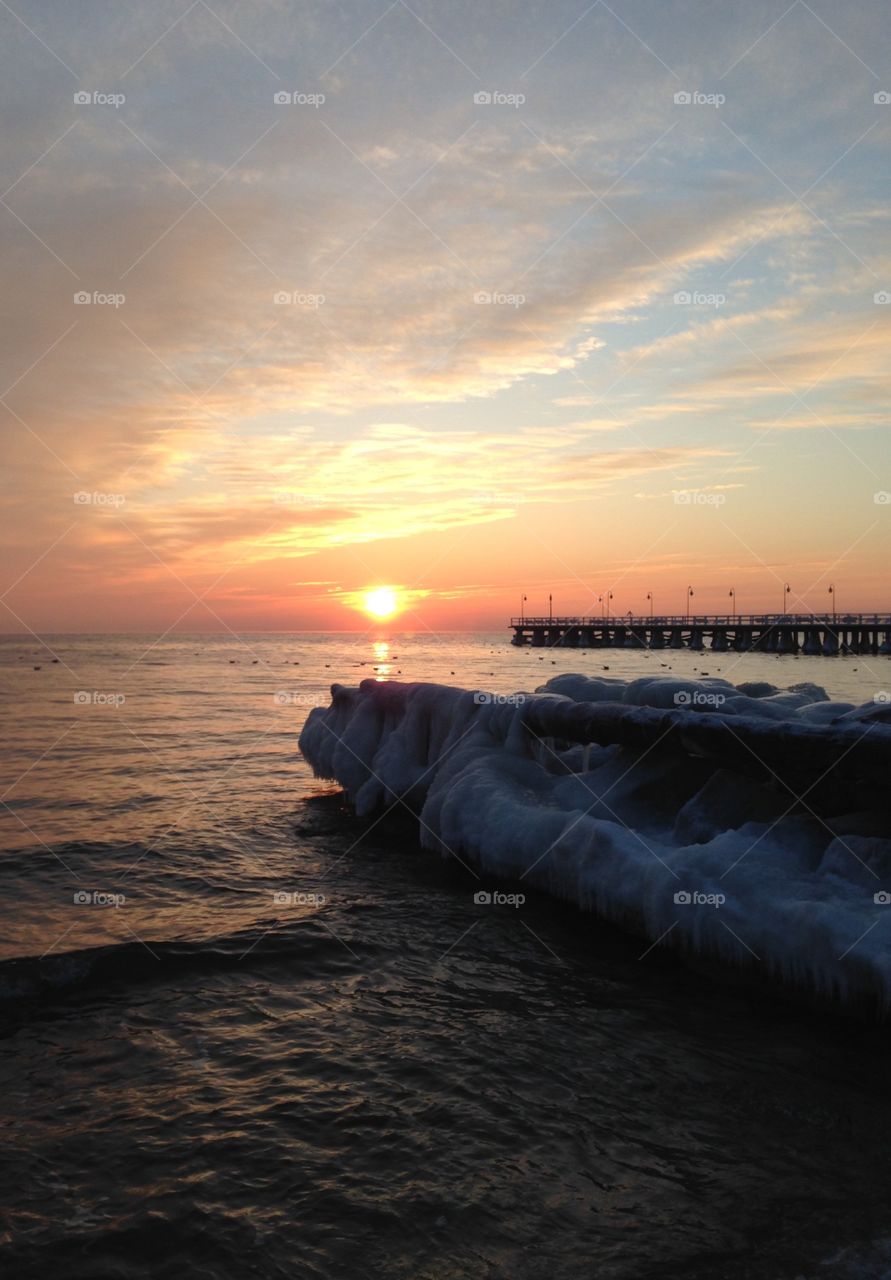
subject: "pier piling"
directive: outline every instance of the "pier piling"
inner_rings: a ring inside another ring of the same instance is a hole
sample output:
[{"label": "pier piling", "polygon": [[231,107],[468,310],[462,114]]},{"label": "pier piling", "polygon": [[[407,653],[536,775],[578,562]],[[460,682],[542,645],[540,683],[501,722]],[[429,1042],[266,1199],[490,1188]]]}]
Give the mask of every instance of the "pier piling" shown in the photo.
[{"label": "pier piling", "polygon": [[514,633],[512,643],[518,646],[546,647],[682,649],[744,652],[753,650],[771,653],[834,656],[840,654],[891,655],[891,614],[848,614],[841,616],[806,614],[722,615],[601,618],[582,616],[558,617],[514,617],[509,621]]}]

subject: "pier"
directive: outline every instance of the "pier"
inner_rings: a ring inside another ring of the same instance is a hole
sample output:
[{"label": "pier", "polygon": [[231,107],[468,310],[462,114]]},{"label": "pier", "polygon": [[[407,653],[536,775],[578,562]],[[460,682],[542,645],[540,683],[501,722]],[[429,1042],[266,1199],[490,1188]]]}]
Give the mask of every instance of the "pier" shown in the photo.
[{"label": "pier", "polygon": [[510,621],[514,645],[541,648],[563,647],[582,648],[623,648],[713,650],[719,652],[759,652],[834,656],[840,654],[891,655],[891,614],[846,614],[842,615],[792,614],[760,615],[691,615],[644,617],[626,616],[513,617]]}]

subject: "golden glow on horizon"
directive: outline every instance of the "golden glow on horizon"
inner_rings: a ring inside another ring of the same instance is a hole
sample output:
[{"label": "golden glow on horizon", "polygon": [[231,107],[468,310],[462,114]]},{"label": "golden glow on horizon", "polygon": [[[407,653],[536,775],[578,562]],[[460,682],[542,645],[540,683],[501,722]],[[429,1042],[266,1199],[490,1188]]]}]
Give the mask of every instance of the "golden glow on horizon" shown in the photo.
[{"label": "golden glow on horizon", "polygon": [[[400,19],[345,53],[345,31],[363,32],[361,0],[319,7],[309,32],[294,26],[288,5],[240,5],[238,38],[283,60],[330,65],[342,146],[263,96],[249,113],[219,111],[214,92],[185,113],[169,110],[197,83],[225,87],[233,34],[191,1],[181,14],[182,41],[149,46],[151,19],[109,25],[100,6],[43,5],[39,38],[105,83],[150,46],[154,91],[133,104],[135,137],[87,110],[77,132],[62,135],[57,62],[21,31],[30,92],[53,110],[8,112],[3,140],[17,173],[13,219],[0,214],[0,250],[10,262],[3,301],[16,318],[15,341],[2,345],[4,432],[3,630],[29,637],[75,632],[342,631],[368,636],[481,629],[507,639],[506,622],[516,613],[600,616],[603,602],[615,613],[685,612],[690,582],[697,612],[727,612],[732,586],[746,612],[776,612],[787,579],[790,611],[825,611],[836,576],[842,608],[878,612],[889,607],[887,414],[891,361],[891,285],[886,182],[875,162],[883,92],[870,99],[860,55],[885,41],[887,3],[856,0],[839,19],[839,40],[805,13],[767,25],[714,5],[633,5],[648,15],[636,38],[599,5],[581,10],[575,38],[546,5],[437,5],[435,22]],[[549,103],[546,135],[515,128],[517,112],[478,109],[443,50],[471,48],[479,68],[512,44],[560,90]],[[677,41],[694,63],[733,68],[734,140],[692,108],[680,111],[646,48],[670,55]],[[157,183],[158,155],[196,191],[214,189],[213,217],[172,218],[169,183]],[[367,206],[356,161],[381,182],[415,181],[410,211]],[[763,172],[815,172],[831,225]],[[309,211],[311,250],[295,275],[294,207]],[[621,192],[625,213],[595,201],[572,174]],[[139,270],[118,323],[119,295],[91,291]],[[71,307],[74,267],[93,305]],[[596,129],[588,105],[593,76],[599,87]]]},{"label": "golden glow on horizon", "polygon": [[378,620],[386,620],[394,616],[402,608],[398,593],[391,587],[380,587],[365,593],[363,601],[364,611],[370,616]]}]

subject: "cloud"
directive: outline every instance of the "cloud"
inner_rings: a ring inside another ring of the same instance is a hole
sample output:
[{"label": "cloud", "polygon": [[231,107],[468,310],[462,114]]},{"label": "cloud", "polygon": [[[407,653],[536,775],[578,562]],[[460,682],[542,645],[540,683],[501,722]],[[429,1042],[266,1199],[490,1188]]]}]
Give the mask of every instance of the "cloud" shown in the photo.
[{"label": "cloud", "polygon": [[[747,54],[756,35],[704,5],[693,23],[681,4],[621,22],[602,9],[583,16],[572,39],[557,40],[579,14],[564,4],[521,17],[515,6],[386,12],[372,30],[359,3],[306,5],[298,33],[289,4],[225,3],[181,13],[45,6],[33,19],[38,40],[7,14],[6,126],[0,148],[12,184],[0,209],[0,246],[9,265],[0,307],[8,334],[0,353],[8,538],[16,572],[64,533],[55,556],[26,580],[35,589],[67,553],[78,575],[93,563],[110,581],[151,580],[165,562],[198,576],[235,558],[271,568],[325,549],[505,522],[517,511],[597,499],[669,472],[681,483],[751,447],[750,431],[776,419],[778,433],[804,430],[809,413],[789,403],[799,394],[832,429],[880,427],[888,392],[888,309],[870,301],[891,265],[876,157],[889,128],[872,103],[871,77],[839,41],[799,8]],[[740,55],[721,112],[673,105],[678,84],[706,87]],[[848,42],[867,63],[881,11],[864,2],[846,18]],[[488,82],[527,95],[523,110],[474,104],[473,91]],[[75,490],[126,495],[122,511],[71,511]],[[672,302],[677,289],[727,294],[716,314]],[[75,88],[124,92],[121,108],[74,104]],[[322,107],[275,106],[278,89],[324,91]],[[812,61],[791,58],[800,38]]]}]

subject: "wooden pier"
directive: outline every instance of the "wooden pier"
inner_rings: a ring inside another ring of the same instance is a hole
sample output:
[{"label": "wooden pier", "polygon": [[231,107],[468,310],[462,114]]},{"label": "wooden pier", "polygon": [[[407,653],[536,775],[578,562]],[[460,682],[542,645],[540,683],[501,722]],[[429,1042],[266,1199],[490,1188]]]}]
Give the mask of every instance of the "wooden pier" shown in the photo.
[{"label": "wooden pier", "polygon": [[520,617],[510,618],[514,645],[536,647],[681,649],[744,652],[748,651],[831,656],[840,654],[891,655],[891,614],[785,614],[766,615],[709,615],[638,617],[630,616]]}]

